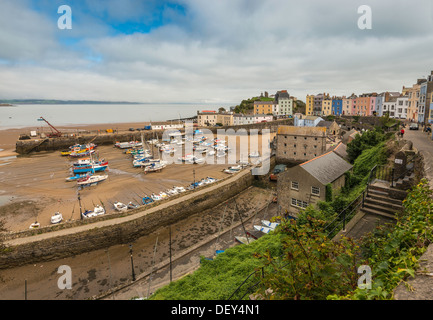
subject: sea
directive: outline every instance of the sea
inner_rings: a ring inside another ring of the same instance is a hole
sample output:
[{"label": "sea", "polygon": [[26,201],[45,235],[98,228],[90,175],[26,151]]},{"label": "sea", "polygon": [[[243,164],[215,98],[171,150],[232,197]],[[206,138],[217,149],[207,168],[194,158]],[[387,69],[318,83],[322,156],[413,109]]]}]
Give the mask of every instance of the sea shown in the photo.
[{"label": "sea", "polygon": [[42,116],[55,127],[62,126],[96,124],[104,124],[127,123],[176,120],[180,118],[189,118],[197,115],[197,111],[208,110],[217,110],[221,107],[227,108],[231,105],[223,104],[22,104],[11,106],[0,106],[0,130],[41,126],[41,122],[37,120]]}]

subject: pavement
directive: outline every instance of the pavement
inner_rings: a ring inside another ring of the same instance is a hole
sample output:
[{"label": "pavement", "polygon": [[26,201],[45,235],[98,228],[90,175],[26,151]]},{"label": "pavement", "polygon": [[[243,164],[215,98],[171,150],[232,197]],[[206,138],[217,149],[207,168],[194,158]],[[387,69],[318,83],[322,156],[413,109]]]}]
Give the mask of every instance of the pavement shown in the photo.
[{"label": "pavement", "polygon": [[[430,245],[420,259],[420,268],[418,269],[414,278],[409,278],[405,283],[401,283],[394,291],[394,300],[433,300],[433,245]],[[425,176],[428,179],[430,187],[433,188],[433,141],[431,138],[431,133],[429,134],[420,130],[408,130],[405,130],[404,140],[409,140],[413,142],[413,146],[423,155]]]}]

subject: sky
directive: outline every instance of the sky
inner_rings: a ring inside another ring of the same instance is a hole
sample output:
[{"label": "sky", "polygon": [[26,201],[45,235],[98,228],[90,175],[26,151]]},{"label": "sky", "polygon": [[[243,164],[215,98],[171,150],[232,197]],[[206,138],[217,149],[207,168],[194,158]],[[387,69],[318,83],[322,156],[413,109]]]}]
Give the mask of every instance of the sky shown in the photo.
[{"label": "sky", "polygon": [[[426,77],[433,68],[433,2],[429,0],[380,0],[356,1],[350,0],[330,1],[248,0],[180,0],[167,1],[145,0],[0,0],[0,99],[47,99],[124,101],[154,103],[205,103],[238,104],[241,100],[259,95],[266,91],[271,94],[283,89],[304,102],[307,94],[327,93],[338,96],[372,92],[401,91],[403,86],[411,86],[420,78]],[[60,29],[57,24],[65,12],[58,13],[58,8],[64,4],[71,8],[72,29]],[[358,26],[359,20],[365,21],[365,11],[358,13],[358,7],[368,5],[371,10],[371,28],[363,29]]]}]

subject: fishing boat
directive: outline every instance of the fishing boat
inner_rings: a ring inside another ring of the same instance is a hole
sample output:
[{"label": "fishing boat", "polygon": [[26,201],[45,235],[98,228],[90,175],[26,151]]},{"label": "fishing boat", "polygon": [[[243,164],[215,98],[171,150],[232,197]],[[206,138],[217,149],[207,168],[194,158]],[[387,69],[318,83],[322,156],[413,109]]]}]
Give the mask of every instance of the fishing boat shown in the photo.
[{"label": "fishing boat", "polygon": [[52,217],[51,215],[51,220],[50,220],[52,224],[56,224],[61,222],[63,219],[62,214],[60,212],[56,212]]},{"label": "fishing boat", "polygon": [[227,169],[222,170],[226,173],[233,174],[238,172],[243,168],[240,166],[232,166]]},{"label": "fishing boat", "polygon": [[170,196],[168,194],[164,192],[160,192],[159,195],[161,198],[162,199],[168,198]]},{"label": "fishing boat", "polygon": [[96,184],[105,180],[108,178],[108,175],[93,175],[91,176],[90,176],[83,178],[77,180],[77,185],[83,186],[84,185]]},{"label": "fishing boat", "polygon": [[262,225],[269,228],[273,230],[279,225],[279,223],[271,222],[267,220],[261,220]]},{"label": "fishing boat", "polygon": [[32,223],[29,228],[30,229],[36,229],[40,227],[40,222],[39,224],[36,220],[36,222]]},{"label": "fishing boat", "polygon": [[271,228],[258,225],[254,225],[254,229],[256,230],[264,233],[267,234],[271,231],[273,230]]},{"label": "fishing boat", "polygon": [[76,152],[74,151],[69,154],[69,156],[75,158],[80,157],[84,157],[89,156],[94,153],[95,153],[95,150],[84,150],[86,151],[82,151]]},{"label": "fishing boat", "polygon": [[92,172],[98,172],[105,171],[108,167],[108,162],[104,162],[106,163],[93,165],[74,166],[72,169],[74,174]]},{"label": "fishing boat", "polygon": [[77,174],[74,176],[73,176],[66,178],[66,181],[69,182],[73,181],[93,175],[93,173],[89,172],[85,174]]},{"label": "fishing boat", "polygon": [[128,210],[127,204],[126,206],[124,203],[118,202],[116,202],[113,204],[116,210],[122,212],[124,212]]}]

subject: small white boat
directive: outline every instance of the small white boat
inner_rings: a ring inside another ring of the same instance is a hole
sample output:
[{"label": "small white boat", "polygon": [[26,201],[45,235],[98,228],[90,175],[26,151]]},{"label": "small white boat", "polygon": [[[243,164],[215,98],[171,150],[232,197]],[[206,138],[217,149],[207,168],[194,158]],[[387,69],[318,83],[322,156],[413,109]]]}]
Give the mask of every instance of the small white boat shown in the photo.
[{"label": "small white boat", "polygon": [[254,241],[255,239],[253,237],[249,236],[248,237],[242,236],[235,236],[235,239],[239,242],[243,244],[248,244]]},{"label": "small white boat", "polygon": [[80,179],[77,180],[77,185],[82,185],[80,186],[87,185],[98,183],[107,179],[108,177],[108,175],[93,175],[91,176],[90,176]]},{"label": "small white boat", "polygon": [[271,231],[273,230],[271,228],[258,225],[254,225],[254,229],[258,231],[260,231],[266,234],[267,234]]},{"label": "small white boat", "polygon": [[162,197],[161,196],[156,194],[152,194],[151,196],[152,200],[157,201],[162,200]]},{"label": "small white boat", "polygon": [[269,228],[273,230],[279,225],[279,223],[271,222],[267,220],[261,220],[262,225]]},{"label": "small white boat", "polygon": [[155,172],[160,171],[166,167],[167,166],[166,162],[162,162],[164,161],[158,163],[156,162],[144,167],[144,173],[151,172]]},{"label": "small white boat", "polygon": [[97,215],[101,215],[105,214],[105,210],[101,205],[97,205],[94,209],[95,210],[93,212]]},{"label": "small white boat", "polygon": [[260,153],[256,151],[251,153],[250,152],[249,157],[254,158],[260,157]]},{"label": "small white boat", "polygon": [[183,187],[174,187],[175,190],[179,193],[185,192],[187,190]]},{"label": "small white boat", "polygon": [[127,204],[126,206],[124,203],[119,202],[115,202],[114,205],[114,206],[117,211],[124,212],[128,210]]},{"label": "small white boat", "polygon": [[60,223],[63,219],[62,214],[60,212],[56,212],[52,217],[51,215],[51,223],[54,224]]},{"label": "small white boat", "polygon": [[36,222],[32,223],[29,228],[30,229],[36,229],[40,227],[40,222],[39,224],[36,220]]}]

